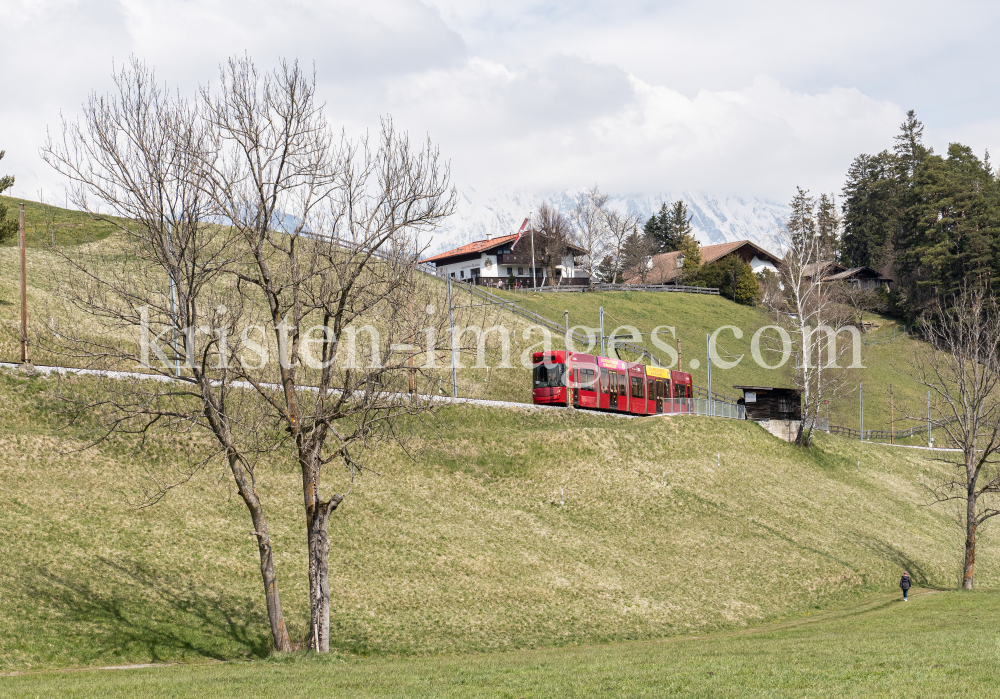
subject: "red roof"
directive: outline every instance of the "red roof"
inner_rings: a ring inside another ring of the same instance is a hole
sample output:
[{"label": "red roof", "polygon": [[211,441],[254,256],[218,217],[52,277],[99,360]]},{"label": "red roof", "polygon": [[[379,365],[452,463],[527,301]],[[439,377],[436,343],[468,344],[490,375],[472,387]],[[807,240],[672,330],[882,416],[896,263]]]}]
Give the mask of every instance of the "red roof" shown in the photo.
[{"label": "red roof", "polygon": [[512,242],[517,238],[516,234],[474,242],[439,254],[422,260],[421,263],[434,262],[453,257],[485,251]]},{"label": "red roof", "polygon": [[759,258],[763,258],[765,261],[780,262],[779,258],[755,244],[749,240],[737,241],[719,244],[704,246],[700,248],[702,259],[702,264],[708,264],[720,259],[744,246],[750,246],[755,252]]}]

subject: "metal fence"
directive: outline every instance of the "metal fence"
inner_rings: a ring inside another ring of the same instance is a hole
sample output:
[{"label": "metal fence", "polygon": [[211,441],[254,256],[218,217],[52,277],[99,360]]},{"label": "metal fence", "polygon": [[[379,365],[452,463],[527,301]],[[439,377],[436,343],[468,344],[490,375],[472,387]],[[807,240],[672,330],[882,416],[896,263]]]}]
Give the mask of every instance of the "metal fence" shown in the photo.
[{"label": "metal fence", "polygon": [[681,415],[685,414],[730,419],[745,419],[745,410],[743,405],[720,401],[712,401],[700,398],[691,398],[689,399],[668,399],[663,401],[663,414],[670,415],[676,414]]},{"label": "metal fence", "polygon": [[638,291],[661,292],[690,293],[714,295],[720,295],[719,288],[713,288],[677,285],[675,286],[636,284],[632,285],[628,284],[620,284],[600,283],[593,286],[594,291]]}]

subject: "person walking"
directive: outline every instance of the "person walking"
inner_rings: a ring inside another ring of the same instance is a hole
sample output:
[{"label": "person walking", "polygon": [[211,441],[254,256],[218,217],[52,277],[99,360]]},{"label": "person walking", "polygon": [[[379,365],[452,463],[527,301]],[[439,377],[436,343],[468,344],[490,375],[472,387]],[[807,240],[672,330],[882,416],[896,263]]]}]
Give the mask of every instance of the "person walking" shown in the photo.
[{"label": "person walking", "polygon": [[911,580],[908,572],[904,571],[903,575],[901,577],[899,585],[903,592],[903,601],[908,601],[908,592],[911,586]]}]

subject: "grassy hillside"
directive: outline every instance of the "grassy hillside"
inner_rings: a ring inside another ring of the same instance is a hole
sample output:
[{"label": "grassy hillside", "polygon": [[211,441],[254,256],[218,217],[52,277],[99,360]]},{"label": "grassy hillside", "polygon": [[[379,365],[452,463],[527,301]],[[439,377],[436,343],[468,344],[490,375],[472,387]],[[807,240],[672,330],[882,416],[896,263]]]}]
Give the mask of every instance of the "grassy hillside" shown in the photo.
[{"label": "grassy hillside", "polygon": [[749,631],[652,642],[441,658],[380,658],[308,657],[251,662],[108,671],[42,674],[0,679],[0,685],[9,697],[70,696],[82,698],[154,697],[311,697],[325,693],[355,697],[580,697],[662,697],[666,696],[733,697],[966,697],[993,696],[1000,674],[995,658],[995,629],[1000,620],[996,592],[919,594],[905,605],[896,596],[880,596],[862,607],[801,614],[797,619]]},{"label": "grassy hillside", "polygon": [[[697,418],[628,419],[597,415],[455,407],[442,411],[433,423],[418,429],[415,462],[393,447],[372,455],[382,476],[367,475],[332,520],[333,648],[350,655],[466,653],[668,637],[746,625],[894,590],[901,568],[907,567],[921,586],[955,587],[963,538],[949,510],[927,506],[920,478],[939,478],[941,464],[927,461],[923,452],[821,438],[809,453],[779,441],[753,424]],[[218,464],[149,509],[129,507],[147,473],[166,476],[185,459],[196,458],[203,439],[179,435],[136,452],[118,440],[84,453],[69,453],[59,437],[53,392],[57,380],[1,374],[0,379],[0,529],[7,544],[0,566],[0,670],[262,656],[269,650],[250,521]],[[289,465],[277,460],[259,474],[276,544],[279,582],[293,638],[305,636],[306,600],[300,479]],[[989,530],[981,537],[977,586],[996,587],[1000,573],[1000,548]]]},{"label": "grassy hillside", "polygon": [[[106,221],[95,221],[87,213],[33,201],[4,196],[0,196],[0,203],[8,204],[8,215],[16,219],[18,215],[18,204],[25,203],[26,246],[32,248],[43,248],[54,244],[59,246],[74,245],[100,240],[112,234],[115,230],[114,224]],[[18,242],[16,237],[3,244],[8,247],[16,247]]]},{"label": "grassy hillside", "polygon": [[[779,370],[761,370],[749,355],[752,333],[769,322],[761,310],[739,305],[719,297],[687,294],[639,292],[609,292],[578,294],[520,294],[507,296],[529,309],[560,323],[565,309],[570,311],[571,324],[598,327],[598,307],[605,307],[607,333],[619,325],[632,325],[645,333],[662,324],[676,327],[686,370],[693,358],[699,360],[700,368],[692,370],[697,385],[707,385],[705,334],[727,324],[741,328],[745,336],[737,341],[728,330],[718,340],[722,358],[729,360],[745,355],[740,365],[730,370],[713,367],[713,390],[736,397],[733,384],[790,385],[795,369],[793,359]],[[832,423],[855,428],[859,425],[858,384],[864,383],[866,428],[889,428],[889,385],[894,386],[896,430],[920,423],[905,418],[926,416],[926,392],[906,374],[916,342],[903,334],[893,319],[879,318],[880,328],[866,337],[862,355],[865,370],[851,370],[846,392],[828,406]],[[89,242],[101,250],[114,252],[121,247],[109,224],[92,222],[85,213],[29,202],[27,208],[33,248],[28,254],[29,302],[35,331],[70,324],[102,332],[90,319],[84,318],[60,302],[55,290],[68,279],[55,255],[42,248],[54,229],[58,245]],[[530,323],[499,308],[491,310],[491,321],[505,326],[511,331],[511,357],[516,369],[461,370],[460,395],[531,402],[530,377],[520,366],[520,354],[539,342],[538,335],[525,340],[521,333]],[[16,361],[19,357],[19,262],[15,247],[0,247],[0,361]],[[36,346],[35,362],[73,365],[72,358],[48,355]],[[456,305],[482,303],[456,286]],[[450,393],[450,371],[441,370],[442,390]],[[668,359],[647,340],[643,343],[663,359]],[[555,347],[562,347],[559,336],[553,338]]]},{"label": "grassy hillside", "polygon": [[[751,358],[750,349],[753,333],[770,322],[760,309],[739,305],[721,297],[690,294],[643,292],[603,292],[599,293],[524,293],[507,296],[526,308],[561,323],[564,310],[569,310],[571,325],[599,326],[599,307],[605,308],[605,331],[609,334],[619,325],[633,325],[645,333],[661,325],[674,326],[682,343],[682,361],[697,385],[707,386],[706,335],[728,324],[743,330],[743,338],[738,341],[728,329],[719,335],[720,356],[728,362],[745,355],[739,365],[733,369],[712,368],[713,391],[742,395],[732,389],[732,385],[792,385],[795,369],[794,358],[778,370],[761,369]],[[857,428],[860,415],[858,384],[864,383],[866,429],[889,429],[889,385],[893,384],[897,431],[916,424],[905,416],[926,416],[926,390],[918,386],[906,373],[916,341],[904,335],[902,327],[893,319],[872,315],[880,327],[863,338],[862,359],[865,369],[851,370],[847,393],[829,405],[831,423]],[[644,345],[666,362],[670,359],[645,338]],[[689,362],[696,358],[701,366],[692,370]],[[776,356],[765,360],[776,363]]]}]

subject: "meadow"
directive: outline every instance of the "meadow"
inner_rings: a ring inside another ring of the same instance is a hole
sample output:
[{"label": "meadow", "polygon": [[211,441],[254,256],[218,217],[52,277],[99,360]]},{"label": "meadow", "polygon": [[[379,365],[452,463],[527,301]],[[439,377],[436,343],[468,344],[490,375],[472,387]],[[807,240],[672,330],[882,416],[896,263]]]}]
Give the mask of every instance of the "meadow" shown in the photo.
[{"label": "meadow", "polygon": [[8,697],[64,696],[82,699],[136,696],[209,699],[235,697],[311,697],[319,694],[341,694],[353,697],[500,697],[504,698],[591,697],[958,697],[995,695],[1000,673],[996,660],[996,629],[1000,621],[1000,606],[995,592],[914,594],[906,605],[895,596],[880,595],[857,607],[812,612],[748,631],[659,641],[490,654],[424,658],[375,658],[303,656],[252,661],[0,677],[0,687]]}]

